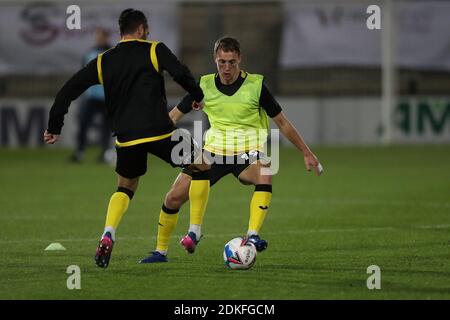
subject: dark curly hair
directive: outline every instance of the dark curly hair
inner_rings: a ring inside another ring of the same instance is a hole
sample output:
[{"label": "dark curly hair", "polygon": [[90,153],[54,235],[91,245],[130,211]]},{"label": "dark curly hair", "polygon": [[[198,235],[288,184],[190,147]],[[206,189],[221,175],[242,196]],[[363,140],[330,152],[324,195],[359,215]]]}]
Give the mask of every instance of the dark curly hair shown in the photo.
[{"label": "dark curly hair", "polygon": [[121,35],[131,34],[137,31],[139,25],[143,24],[144,27],[148,27],[147,19],[143,12],[135,9],[130,8],[125,10],[121,13],[118,21]]}]

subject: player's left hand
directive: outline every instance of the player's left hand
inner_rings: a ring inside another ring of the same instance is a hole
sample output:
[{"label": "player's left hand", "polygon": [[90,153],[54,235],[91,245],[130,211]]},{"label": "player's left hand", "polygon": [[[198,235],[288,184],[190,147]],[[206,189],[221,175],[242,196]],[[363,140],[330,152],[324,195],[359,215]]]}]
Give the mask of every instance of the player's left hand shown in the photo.
[{"label": "player's left hand", "polygon": [[44,142],[47,144],[53,144],[58,141],[59,137],[59,135],[49,133],[48,130],[45,130],[43,138],[44,138]]},{"label": "player's left hand", "polygon": [[306,168],[310,172],[312,167],[313,168],[316,175],[319,176],[321,175],[323,171],[323,167],[322,166],[315,155],[311,152],[308,152],[304,154],[304,160]]}]

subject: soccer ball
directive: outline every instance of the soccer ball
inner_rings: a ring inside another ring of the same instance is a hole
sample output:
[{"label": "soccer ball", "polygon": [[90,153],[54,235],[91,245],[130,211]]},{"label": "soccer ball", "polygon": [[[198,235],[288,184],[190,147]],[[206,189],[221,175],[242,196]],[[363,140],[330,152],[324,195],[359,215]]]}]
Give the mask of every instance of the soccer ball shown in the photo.
[{"label": "soccer ball", "polygon": [[246,243],[243,237],[238,237],[231,240],[225,244],[223,255],[225,264],[228,268],[233,269],[249,269],[255,264],[257,252],[255,246],[251,243]]}]

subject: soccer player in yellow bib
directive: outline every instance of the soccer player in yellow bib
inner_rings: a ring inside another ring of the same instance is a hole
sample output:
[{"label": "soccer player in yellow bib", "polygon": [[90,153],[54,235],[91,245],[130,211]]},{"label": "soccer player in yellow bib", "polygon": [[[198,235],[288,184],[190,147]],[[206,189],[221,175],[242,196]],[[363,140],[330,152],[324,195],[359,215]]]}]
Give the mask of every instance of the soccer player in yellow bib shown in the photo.
[{"label": "soccer player in yellow bib", "polygon": [[[218,73],[201,76],[200,85],[203,91],[205,104],[203,110],[207,115],[211,126],[206,135],[203,149],[206,157],[213,161],[210,172],[210,187],[230,172],[243,184],[256,186],[250,204],[250,217],[246,240],[254,244],[259,253],[267,248],[268,243],[258,236],[269,207],[272,195],[272,179],[269,164],[264,162],[263,146],[266,141],[269,127],[268,116],[272,118],[284,136],[302,152],[307,170],[313,169],[319,176],[322,170],[319,162],[290,121],[286,118],[279,105],[264,84],[262,75],[248,73],[240,69],[241,55],[239,40],[226,36],[216,41],[214,49],[214,57]],[[189,189],[192,173],[185,169],[179,175],[165,198],[164,206],[177,213],[181,207],[189,198]],[[201,237],[201,228],[204,215],[191,215],[188,234],[179,242],[187,252],[193,253]],[[191,95],[187,94],[179,104],[168,113],[175,124],[194,107]],[[166,256],[168,248],[170,235],[169,230],[165,230],[165,226],[160,224],[158,230],[156,252]]]}]

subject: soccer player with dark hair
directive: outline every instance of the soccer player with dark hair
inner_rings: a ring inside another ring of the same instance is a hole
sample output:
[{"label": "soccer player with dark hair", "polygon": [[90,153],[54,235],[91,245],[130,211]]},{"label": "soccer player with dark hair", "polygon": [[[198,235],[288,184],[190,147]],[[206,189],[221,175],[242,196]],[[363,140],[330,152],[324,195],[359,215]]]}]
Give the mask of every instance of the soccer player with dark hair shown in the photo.
[{"label": "soccer player with dark hair", "polygon": [[[95,255],[96,264],[104,269],[108,266],[115,239],[115,231],[137,189],[139,177],[145,174],[147,169],[147,155],[149,152],[175,167],[180,166],[194,171],[189,190],[189,196],[191,200],[191,214],[203,216],[209,196],[209,166],[203,163],[193,165],[190,154],[181,156],[178,160],[171,157],[172,149],[178,142],[170,140],[175,127],[168,114],[166,97],[162,70],[166,70],[178,84],[184,88],[193,98],[192,108],[200,108],[203,104],[203,92],[197,84],[188,68],[182,64],[164,43],[147,41],[149,29],[146,17],[140,10],[128,9],[122,12],[119,19],[121,41],[114,47],[99,55],[67,81],[58,93],[50,112],[48,127],[44,134],[44,141],[48,144],[53,144],[58,140],[63,124],[64,116],[68,111],[70,103],[92,85],[103,84],[105,93],[106,115],[111,129],[116,139],[118,186],[117,190],[111,197],[107,212],[105,227]],[[165,227],[160,233],[163,238],[176,226],[178,209],[163,205],[160,214],[159,224]],[[155,255],[152,259],[164,260],[165,256]]]},{"label": "soccer player with dark hair", "polygon": [[[269,243],[259,237],[259,233],[269,208],[272,195],[272,176],[269,165],[264,159],[263,150],[269,128],[268,115],[274,121],[282,133],[303,155],[304,164],[309,172],[312,168],[318,176],[322,173],[322,168],[317,158],[311,151],[297,130],[285,116],[280,106],[266,86],[262,75],[248,73],[240,69],[241,56],[240,43],[236,38],[224,37],[216,42],[214,48],[214,58],[217,68],[217,73],[202,76],[200,82],[204,95],[205,106],[203,110],[208,117],[211,126],[205,137],[204,151],[208,159],[213,160],[210,172],[210,185],[212,186],[223,177],[231,173],[243,184],[256,186],[250,204],[250,217],[246,239],[255,245],[257,251],[264,251]],[[183,169],[166,196],[164,205],[179,209],[189,198],[189,184],[194,174],[188,169]],[[188,234],[179,242],[188,253],[193,253],[201,237],[201,228],[203,216],[191,216]],[[194,97],[188,93],[178,105],[169,112],[174,124],[193,109],[191,107]],[[158,236],[156,250],[165,255],[168,247],[161,247]],[[254,131],[260,131],[255,136]]]}]

